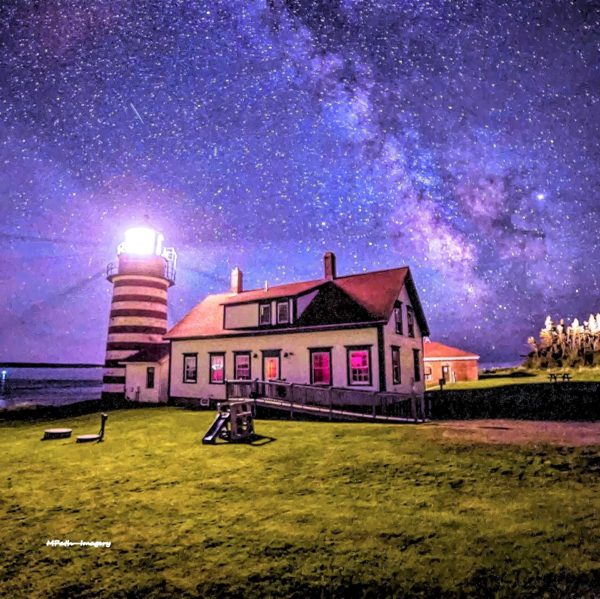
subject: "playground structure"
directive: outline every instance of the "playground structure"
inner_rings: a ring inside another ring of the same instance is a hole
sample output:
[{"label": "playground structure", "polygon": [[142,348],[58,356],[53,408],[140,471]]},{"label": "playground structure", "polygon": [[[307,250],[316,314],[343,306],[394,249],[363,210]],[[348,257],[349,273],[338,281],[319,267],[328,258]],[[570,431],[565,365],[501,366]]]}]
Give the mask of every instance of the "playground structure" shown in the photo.
[{"label": "playground structure", "polygon": [[218,438],[222,439],[229,442],[246,442],[251,440],[255,437],[254,428],[253,412],[251,402],[243,400],[232,400],[218,404],[218,413],[213,423],[203,438],[202,444],[215,444]]}]

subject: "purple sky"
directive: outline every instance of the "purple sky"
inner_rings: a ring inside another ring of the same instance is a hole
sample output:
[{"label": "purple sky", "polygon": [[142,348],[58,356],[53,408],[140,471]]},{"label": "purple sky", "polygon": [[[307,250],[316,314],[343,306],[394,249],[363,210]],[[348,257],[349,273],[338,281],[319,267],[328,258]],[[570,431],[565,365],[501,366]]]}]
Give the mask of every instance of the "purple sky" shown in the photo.
[{"label": "purple sky", "polygon": [[569,319],[598,311],[600,148],[600,9],[596,2],[495,1],[433,2],[269,0],[265,2],[139,0],[59,0],[52,2],[5,0],[0,4],[0,241],[0,360],[103,362],[111,287],[102,275],[127,227],[151,222],[180,253],[178,281],[171,293],[170,318],[173,324],[207,293],[226,290],[231,267],[240,265],[248,287],[319,277],[325,249],[337,252],[339,274],[410,265],[435,339],[480,352],[484,361],[518,360],[527,337],[538,332],[546,314]]}]

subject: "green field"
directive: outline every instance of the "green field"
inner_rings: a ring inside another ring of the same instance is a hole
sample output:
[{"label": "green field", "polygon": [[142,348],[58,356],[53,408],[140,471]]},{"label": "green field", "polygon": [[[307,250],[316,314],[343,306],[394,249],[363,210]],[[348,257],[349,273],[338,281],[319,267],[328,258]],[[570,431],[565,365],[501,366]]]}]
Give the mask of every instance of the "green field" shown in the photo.
[{"label": "green field", "polygon": [[[75,434],[95,431],[98,415],[42,423],[0,422],[0,592],[9,597],[243,597],[532,596],[597,596],[600,585],[600,447],[570,447],[494,445],[444,438],[444,425],[382,425],[276,421],[257,421],[257,431],[266,437],[260,446],[234,445],[201,446],[200,439],[214,416],[210,413],[161,408],[115,411],[110,414],[105,443],[78,446],[73,439],[39,442],[43,429],[50,425],[71,426]],[[111,548],[45,546],[47,539],[111,541]]]},{"label": "green field", "polygon": [[[549,383],[549,373],[556,373],[559,377],[564,373],[568,373],[571,377],[571,381],[576,382],[600,382],[600,368],[581,368],[554,368],[546,370],[518,368],[497,369],[492,372],[480,372],[480,378],[476,381],[466,381],[454,383],[447,383],[444,388],[450,390],[459,390],[480,389],[520,384],[530,384]],[[439,389],[439,385],[429,385],[428,389]],[[563,380],[559,380],[556,384],[563,384]]]}]

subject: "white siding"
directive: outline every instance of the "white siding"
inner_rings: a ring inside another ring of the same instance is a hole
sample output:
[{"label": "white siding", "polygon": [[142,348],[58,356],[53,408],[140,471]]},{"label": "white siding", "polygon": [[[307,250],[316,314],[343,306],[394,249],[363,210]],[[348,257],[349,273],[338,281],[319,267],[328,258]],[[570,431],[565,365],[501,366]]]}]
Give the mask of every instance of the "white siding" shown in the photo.
[{"label": "white siding", "polygon": [[[423,344],[422,336],[415,314],[415,334],[414,338],[407,335],[407,316],[406,307],[412,305],[405,287],[403,287],[398,298],[402,304],[403,326],[403,336],[395,333],[395,320],[393,312],[384,329],[384,352],[386,368],[386,385],[387,391],[393,392],[410,393],[414,374],[413,349],[418,349],[420,353],[421,367],[421,381],[416,384],[417,393],[422,394],[424,389]],[[392,359],[391,350],[392,345],[400,347],[401,371],[401,384],[393,385]]]},{"label": "white siding", "polygon": [[[251,351],[251,379],[262,378],[262,357],[261,350],[281,350],[281,370],[280,377],[290,382],[308,384],[310,381],[309,348],[322,347],[332,347],[332,382],[334,386],[347,387],[347,358],[346,345],[371,345],[371,365],[372,385],[356,387],[357,389],[378,390],[379,378],[378,367],[377,331],[375,327],[360,329],[332,330],[322,330],[317,332],[264,335],[198,340],[173,341],[172,350],[171,397],[176,397],[221,399],[225,397],[225,385],[208,384],[208,352],[225,352],[225,379],[233,379],[233,351]],[[197,383],[183,383],[183,353],[198,353]]]},{"label": "white siding", "polygon": [[251,303],[249,304],[245,304],[229,306],[224,306],[225,314],[225,328],[228,329],[250,327],[256,327],[258,324],[258,303]]},{"label": "white siding", "polygon": [[[168,394],[168,359],[160,363],[135,363],[127,364],[126,369],[126,376],[125,391],[126,399],[131,401],[150,402],[156,403],[161,402],[166,402]],[[147,377],[146,376],[148,367],[155,367],[155,384],[153,389],[146,388]]]}]

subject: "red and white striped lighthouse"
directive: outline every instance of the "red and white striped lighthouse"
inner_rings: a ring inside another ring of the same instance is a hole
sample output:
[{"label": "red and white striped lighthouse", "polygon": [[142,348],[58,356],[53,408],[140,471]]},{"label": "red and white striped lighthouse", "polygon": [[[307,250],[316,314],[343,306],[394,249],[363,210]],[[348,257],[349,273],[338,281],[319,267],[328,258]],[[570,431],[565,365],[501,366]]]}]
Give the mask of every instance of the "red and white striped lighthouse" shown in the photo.
[{"label": "red and white striped lighthouse", "polygon": [[125,366],[120,361],[144,349],[148,349],[164,343],[163,336],[167,329],[167,300],[168,290],[175,282],[176,253],[174,248],[162,248],[163,235],[149,228],[133,228],[125,232],[125,241],[117,247],[117,261],[107,266],[107,279],[113,284],[113,291],[109,323],[102,391],[102,399],[125,399]]}]

